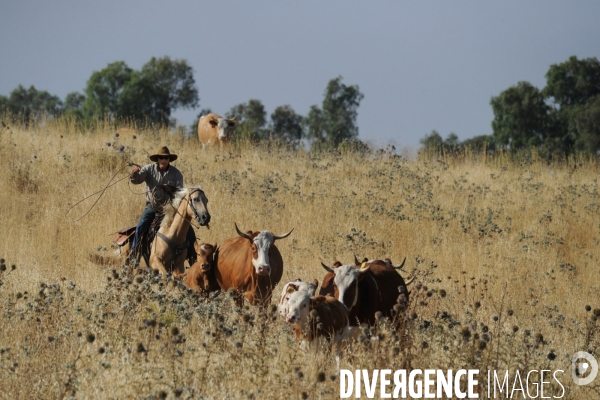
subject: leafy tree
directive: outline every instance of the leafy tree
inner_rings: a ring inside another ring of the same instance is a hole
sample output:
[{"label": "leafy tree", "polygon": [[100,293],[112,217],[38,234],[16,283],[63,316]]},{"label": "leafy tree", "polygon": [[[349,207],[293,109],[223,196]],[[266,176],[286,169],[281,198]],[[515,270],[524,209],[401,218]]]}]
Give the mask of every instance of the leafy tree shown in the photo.
[{"label": "leafy tree", "polygon": [[494,120],[492,121],[493,135],[495,142],[500,145],[514,150],[522,148],[541,146],[547,137],[548,114],[549,108],[544,101],[542,93],[528,82],[519,82],[518,84],[507,89],[498,96],[490,99],[494,114]]},{"label": "leafy tree", "polygon": [[307,138],[317,141],[324,142],[330,145],[336,146],[345,139],[352,139],[358,137],[358,127],[356,126],[357,110],[360,103],[364,96],[359,90],[357,85],[346,86],[342,82],[342,76],[337,77],[337,78],[330,80],[326,88],[321,110],[316,105],[312,106],[306,119],[307,133]]},{"label": "leafy tree", "polygon": [[322,110],[316,105],[312,105],[306,118],[304,119],[303,124],[305,127],[305,134],[307,138],[313,141],[318,142],[325,142],[327,137],[326,126],[325,121],[325,117]]},{"label": "leafy tree", "polygon": [[288,143],[297,143],[301,140],[303,132],[302,126],[303,116],[296,114],[290,105],[278,106],[271,115],[272,132],[274,136]]},{"label": "leafy tree", "polygon": [[120,97],[126,84],[132,79],[135,72],[122,61],[107,64],[107,67],[99,71],[94,72],[87,83],[85,91],[86,98],[83,107],[84,113],[87,118],[115,118],[123,115],[120,111],[121,105],[121,101]]},{"label": "leafy tree", "polygon": [[64,111],[67,112],[71,110],[83,110],[83,105],[85,101],[85,96],[78,92],[69,92],[65,98],[64,105]]},{"label": "leafy tree", "polygon": [[[138,99],[131,99],[135,101],[142,101],[145,107],[141,112],[129,114],[136,119],[148,118],[152,122],[169,123],[172,111],[179,108],[194,108],[198,106],[199,98],[193,75],[193,70],[185,60],[173,60],[168,57],[157,58],[153,57],[142,67],[141,71],[125,88],[126,97],[129,90],[140,95]],[[131,107],[131,103],[127,102],[127,106]]]},{"label": "leafy tree", "polygon": [[591,58],[579,60],[575,56],[571,56],[568,61],[558,64],[552,64],[546,74],[547,84],[543,91],[543,95],[547,98],[552,98],[554,102],[562,108],[577,105],[582,105],[586,103],[592,98],[600,93],[600,62],[595,58]]},{"label": "leafy tree", "polygon": [[475,153],[479,153],[483,151],[495,151],[495,146],[494,139],[492,135],[480,135],[469,139],[467,139],[461,142],[460,145],[461,148],[469,149]]},{"label": "leafy tree", "polygon": [[426,135],[420,141],[425,151],[431,151],[438,152],[444,149],[444,142],[442,138],[439,133],[434,129],[430,134]]},{"label": "leafy tree", "polygon": [[590,147],[590,131],[583,132],[578,128],[586,124],[579,122],[579,114],[585,109],[588,114],[584,119],[589,120],[590,109],[585,105],[600,94],[600,62],[595,58],[591,58],[579,60],[574,55],[565,62],[558,64],[551,65],[546,75],[547,84],[542,93],[553,106],[550,118],[548,147],[559,148],[565,151],[569,151],[574,148],[580,151],[591,151],[594,146]]},{"label": "leafy tree", "polygon": [[420,142],[423,146],[423,150],[427,152],[432,152],[437,153],[441,152],[448,153],[453,153],[461,148],[461,144],[458,137],[455,133],[450,133],[444,141],[440,134],[436,130],[432,130],[430,134],[421,139]]},{"label": "leafy tree", "polygon": [[578,136],[575,144],[575,148],[580,151],[588,152],[594,154],[598,154],[600,151],[600,95],[596,95],[596,96],[587,101],[585,105],[581,107],[581,110],[578,114],[575,121],[575,125],[578,132]]},{"label": "leafy tree", "polygon": [[84,104],[84,113],[89,117],[130,118],[134,120],[165,124],[171,123],[170,118],[172,111],[178,108],[195,108],[198,104],[199,100],[192,69],[185,60],[173,60],[168,57],[157,58],[153,57],[142,67],[141,71],[134,71],[121,61],[109,64],[105,69],[94,73],[88,82],[86,89],[86,100]]},{"label": "leafy tree", "polygon": [[236,136],[248,138],[254,140],[259,140],[267,137],[267,132],[263,128],[266,124],[266,112],[264,106],[260,100],[255,99],[251,99],[246,103],[241,103],[231,108],[225,115],[228,118],[235,118],[238,123],[236,130]]},{"label": "leafy tree", "polygon": [[59,97],[52,95],[46,91],[39,91],[32,85],[27,89],[20,85],[13,90],[8,98],[4,97],[2,101],[3,107],[13,115],[27,122],[32,118],[38,119],[43,115],[55,116],[61,113],[63,105]]}]

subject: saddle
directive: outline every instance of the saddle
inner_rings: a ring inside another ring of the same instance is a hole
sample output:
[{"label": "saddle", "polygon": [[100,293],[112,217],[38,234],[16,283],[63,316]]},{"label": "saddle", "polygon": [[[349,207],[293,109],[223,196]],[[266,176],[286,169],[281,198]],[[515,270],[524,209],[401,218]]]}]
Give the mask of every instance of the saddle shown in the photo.
[{"label": "saddle", "polygon": [[115,235],[112,241],[120,247],[122,246],[135,234],[136,226],[130,226],[132,227],[125,228],[118,231]]},{"label": "saddle", "polygon": [[[127,243],[128,241],[133,240],[133,236],[136,230],[136,226],[129,226],[131,227],[124,228],[118,231],[115,235],[112,241],[120,247]],[[144,235],[147,237],[149,242],[151,242],[159,228],[161,222],[164,215],[157,213],[148,230]]]}]

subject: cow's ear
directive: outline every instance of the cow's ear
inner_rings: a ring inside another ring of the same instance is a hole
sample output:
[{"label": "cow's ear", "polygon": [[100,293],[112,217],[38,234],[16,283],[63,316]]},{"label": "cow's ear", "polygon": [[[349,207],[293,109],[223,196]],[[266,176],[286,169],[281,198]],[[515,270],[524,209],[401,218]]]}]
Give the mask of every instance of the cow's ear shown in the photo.
[{"label": "cow's ear", "polygon": [[328,272],[335,273],[333,269],[330,267],[326,265],[322,262],[321,263],[321,264],[325,270],[326,269]]},{"label": "cow's ear", "polygon": [[212,127],[214,127],[218,125],[218,121],[215,119],[211,119],[209,122]]},{"label": "cow's ear", "polygon": [[298,291],[299,287],[299,286],[292,283],[290,283],[287,290],[287,293],[292,293]]},{"label": "cow's ear", "polygon": [[[316,293],[318,288],[319,283],[320,282],[316,279],[315,278],[311,284],[309,284],[309,290],[308,288],[309,295],[310,297],[314,297]],[[311,287],[312,285],[313,287]],[[314,287],[314,289],[312,288]]]},{"label": "cow's ear", "polygon": [[231,118],[228,122],[228,126],[233,127],[237,126],[238,122],[232,119]]},{"label": "cow's ear", "polygon": [[337,268],[341,266],[342,264],[341,262],[336,260],[333,265],[333,268]]},{"label": "cow's ear", "polygon": [[196,240],[194,243],[194,248],[197,254],[200,254],[201,250],[200,246]]},{"label": "cow's ear", "polygon": [[326,296],[316,296],[318,297],[311,298],[310,301],[310,308],[311,310],[320,306],[325,303],[326,299]]}]

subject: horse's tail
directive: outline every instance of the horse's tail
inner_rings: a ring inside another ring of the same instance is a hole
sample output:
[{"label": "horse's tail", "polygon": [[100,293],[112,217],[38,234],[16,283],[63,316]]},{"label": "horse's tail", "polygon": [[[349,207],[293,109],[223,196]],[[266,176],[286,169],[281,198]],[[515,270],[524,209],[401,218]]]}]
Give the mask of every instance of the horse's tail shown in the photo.
[{"label": "horse's tail", "polygon": [[88,251],[88,260],[96,264],[101,266],[105,266],[118,265],[123,264],[124,261],[122,256],[112,255],[102,255],[95,253],[91,251]]}]

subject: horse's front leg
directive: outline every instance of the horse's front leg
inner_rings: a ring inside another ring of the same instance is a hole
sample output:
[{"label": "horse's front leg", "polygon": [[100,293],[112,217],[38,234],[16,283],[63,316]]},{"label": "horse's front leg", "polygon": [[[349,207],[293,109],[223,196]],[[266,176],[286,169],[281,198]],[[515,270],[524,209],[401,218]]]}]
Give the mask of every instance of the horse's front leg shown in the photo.
[{"label": "horse's front leg", "polygon": [[167,270],[163,259],[155,254],[150,255],[150,266],[151,268],[159,271],[162,275],[166,275],[167,274]]},{"label": "horse's front leg", "polygon": [[173,276],[179,279],[180,278],[182,277],[185,271],[185,267],[184,263],[186,259],[187,253],[184,251],[177,257],[173,266]]}]

